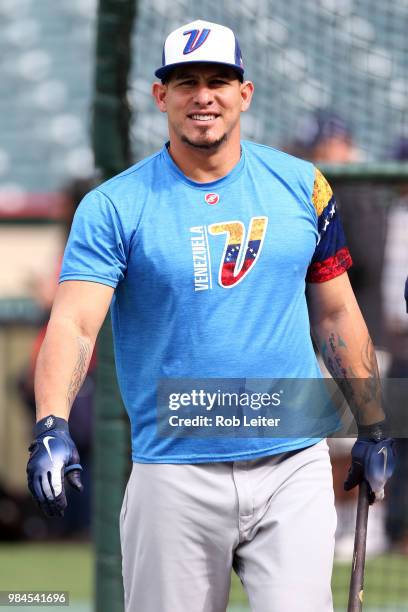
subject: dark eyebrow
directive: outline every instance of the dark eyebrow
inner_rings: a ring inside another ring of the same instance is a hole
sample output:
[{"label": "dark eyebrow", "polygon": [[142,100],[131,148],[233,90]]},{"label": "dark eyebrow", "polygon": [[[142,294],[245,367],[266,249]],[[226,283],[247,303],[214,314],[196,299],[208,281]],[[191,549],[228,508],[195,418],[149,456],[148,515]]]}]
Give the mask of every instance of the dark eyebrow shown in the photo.
[{"label": "dark eyebrow", "polygon": [[179,74],[181,75],[174,74],[173,79],[176,80],[182,80],[186,79],[197,78],[197,75],[195,75],[192,73],[188,73],[184,74]]},{"label": "dark eyebrow", "polygon": [[213,74],[208,78],[218,78],[225,79],[236,78],[235,74],[227,72],[218,72]]},{"label": "dark eyebrow", "polygon": [[[221,70],[210,74],[206,77],[209,79],[219,78],[224,79],[234,79],[237,77],[232,73],[234,72],[224,71]],[[182,80],[195,79],[200,77],[197,73],[191,73],[179,74],[175,73],[172,78],[178,81]]]}]

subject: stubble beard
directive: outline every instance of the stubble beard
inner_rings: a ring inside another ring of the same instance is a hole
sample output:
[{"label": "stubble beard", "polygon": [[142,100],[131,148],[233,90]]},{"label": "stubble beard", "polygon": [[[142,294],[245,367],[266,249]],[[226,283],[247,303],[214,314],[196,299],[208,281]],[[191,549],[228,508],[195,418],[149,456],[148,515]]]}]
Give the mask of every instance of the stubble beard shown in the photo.
[{"label": "stubble beard", "polygon": [[186,135],[182,135],[181,138],[182,141],[193,148],[202,150],[213,151],[217,150],[219,147],[227,141],[227,135],[225,132],[221,137],[211,142],[196,142],[189,139]]}]

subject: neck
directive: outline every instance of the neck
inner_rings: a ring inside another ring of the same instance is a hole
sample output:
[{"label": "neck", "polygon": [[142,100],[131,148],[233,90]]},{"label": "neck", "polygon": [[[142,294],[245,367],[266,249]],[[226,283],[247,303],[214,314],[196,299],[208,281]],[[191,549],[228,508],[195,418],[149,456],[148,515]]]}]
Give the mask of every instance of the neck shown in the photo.
[{"label": "neck", "polygon": [[170,139],[169,153],[173,160],[185,176],[197,182],[202,183],[211,182],[227,175],[235,166],[239,162],[241,155],[241,150],[239,138],[236,142],[224,142],[218,149],[214,151],[196,148],[188,144]]}]

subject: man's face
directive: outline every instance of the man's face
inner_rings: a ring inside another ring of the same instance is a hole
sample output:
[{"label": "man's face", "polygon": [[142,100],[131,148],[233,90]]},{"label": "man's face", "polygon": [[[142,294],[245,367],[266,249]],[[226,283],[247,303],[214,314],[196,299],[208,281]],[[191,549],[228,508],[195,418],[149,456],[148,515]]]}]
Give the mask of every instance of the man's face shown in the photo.
[{"label": "man's face", "polygon": [[240,113],[249,107],[253,91],[253,84],[248,81],[241,83],[234,70],[226,66],[214,64],[190,64],[176,69],[172,72],[168,81],[164,84],[154,83],[153,88],[153,94],[160,110],[167,113],[171,144],[177,141],[191,147],[203,150],[216,150],[222,144],[236,135],[239,139],[240,125]]}]

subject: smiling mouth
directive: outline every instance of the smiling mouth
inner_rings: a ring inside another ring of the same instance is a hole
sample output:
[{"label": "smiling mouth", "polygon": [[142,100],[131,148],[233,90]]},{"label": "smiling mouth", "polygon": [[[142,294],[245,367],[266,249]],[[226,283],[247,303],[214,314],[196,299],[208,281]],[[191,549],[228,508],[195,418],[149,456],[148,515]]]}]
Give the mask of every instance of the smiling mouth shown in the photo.
[{"label": "smiling mouth", "polygon": [[218,116],[219,115],[211,114],[192,114],[188,116],[190,117],[189,118],[195,121],[206,122],[215,120]]}]

